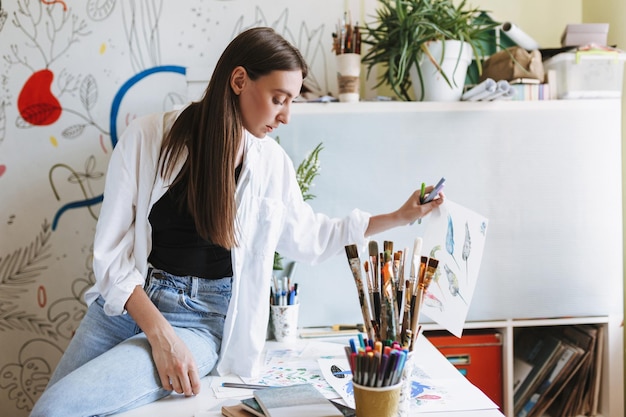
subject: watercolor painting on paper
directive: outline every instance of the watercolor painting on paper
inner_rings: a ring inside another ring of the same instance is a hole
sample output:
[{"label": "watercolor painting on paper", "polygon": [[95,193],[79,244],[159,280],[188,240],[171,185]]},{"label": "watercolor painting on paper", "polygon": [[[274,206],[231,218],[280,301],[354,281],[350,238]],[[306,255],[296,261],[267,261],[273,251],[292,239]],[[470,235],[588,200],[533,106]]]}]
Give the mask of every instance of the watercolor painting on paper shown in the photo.
[{"label": "watercolor painting on paper", "polygon": [[478,278],[488,226],[488,219],[477,213],[447,199],[444,204],[431,213],[424,233],[422,255],[435,258],[439,260],[437,271],[425,295],[421,312],[456,336],[460,338]]}]

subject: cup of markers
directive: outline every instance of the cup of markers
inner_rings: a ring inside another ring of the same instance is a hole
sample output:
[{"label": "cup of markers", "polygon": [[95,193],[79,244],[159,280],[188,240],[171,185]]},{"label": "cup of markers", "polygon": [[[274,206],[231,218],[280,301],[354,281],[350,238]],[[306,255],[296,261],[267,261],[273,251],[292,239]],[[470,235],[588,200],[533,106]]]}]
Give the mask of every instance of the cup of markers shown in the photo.
[{"label": "cup of markers", "polygon": [[271,290],[270,299],[270,312],[274,338],[279,342],[289,342],[297,339],[298,331],[299,304],[298,299],[298,283],[291,284],[289,279],[285,277],[282,279],[274,279],[274,285]]},{"label": "cup of markers", "polygon": [[354,392],[356,413],[356,417],[396,417],[398,413],[403,371],[409,350],[403,349],[398,342],[391,342],[384,344],[380,341],[366,340],[360,334],[358,347],[354,339],[350,339],[350,346],[346,346],[346,353],[353,377],[352,381]]}]

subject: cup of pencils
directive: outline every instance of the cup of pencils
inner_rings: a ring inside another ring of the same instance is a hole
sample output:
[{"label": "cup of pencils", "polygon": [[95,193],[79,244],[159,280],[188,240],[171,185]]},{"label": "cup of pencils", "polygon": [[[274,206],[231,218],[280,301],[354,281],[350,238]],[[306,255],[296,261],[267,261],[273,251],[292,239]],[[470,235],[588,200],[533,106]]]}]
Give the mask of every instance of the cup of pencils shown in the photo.
[{"label": "cup of pencils", "polygon": [[271,305],[271,318],[273,326],[274,338],[279,342],[288,342],[297,340],[299,308],[299,304],[294,304],[290,305]]},{"label": "cup of pencils", "polygon": [[358,25],[352,25],[351,20],[348,13],[344,13],[344,17],[338,22],[336,31],[333,35],[333,51],[336,55],[339,98],[339,102],[358,102],[360,98],[360,83],[361,61],[360,51],[361,49],[361,36]]},{"label": "cup of pencils", "polygon": [[402,383],[402,375],[408,352],[397,343],[384,346],[380,341],[374,342],[360,338],[360,347],[356,346],[354,340],[350,340],[350,346],[345,348],[353,377],[352,381],[354,392],[356,413],[356,417],[396,417],[398,413]]},{"label": "cup of pencils", "polygon": [[299,314],[298,287],[297,283],[292,284],[290,278],[286,277],[280,279],[274,278],[274,284],[271,289],[270,298],[270,316],[273,329],[274,337],[278,342],[287,342],[296,340],[298,333],[298,318]]}]

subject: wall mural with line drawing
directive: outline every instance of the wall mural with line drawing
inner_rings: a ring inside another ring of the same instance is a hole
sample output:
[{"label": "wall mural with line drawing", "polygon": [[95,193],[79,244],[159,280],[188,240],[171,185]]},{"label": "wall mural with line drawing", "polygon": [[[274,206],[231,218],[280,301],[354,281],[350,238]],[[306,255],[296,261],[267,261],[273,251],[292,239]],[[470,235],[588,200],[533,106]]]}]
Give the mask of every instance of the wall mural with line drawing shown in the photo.
[{"label": "wall mural with line drawing", "polygon": [[162,0],[4,0],[0,5],[0,415],[27,416],[47,381],[85,312],[84,293],[94,281],[91,263],[93,234],[98,216],[108,159],[124,127],[136,116],[177,107],[188,101],[186,74],[188,68],[204,68],[209,77],[212,66],[227,43],[239,32],[253,26],[271,26],[300,48],[312,69],[306,86],[321,95],[336,88],[330,49],[332,31],[349,1],[321,0],[298,2],[297,11],[288,0],[179,0],[175,2]]}]

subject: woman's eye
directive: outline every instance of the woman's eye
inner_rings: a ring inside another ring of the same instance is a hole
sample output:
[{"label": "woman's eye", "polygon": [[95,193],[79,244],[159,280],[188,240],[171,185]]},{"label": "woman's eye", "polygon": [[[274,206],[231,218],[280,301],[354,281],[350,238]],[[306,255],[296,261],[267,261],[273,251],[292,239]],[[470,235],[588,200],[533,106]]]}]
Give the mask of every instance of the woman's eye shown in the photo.
[{"label": "woman's eye", "polygon": [[283,105],[284,103],[284,101],[281,101],[277,98],[273,98],[273,103],[277,105]]}]

